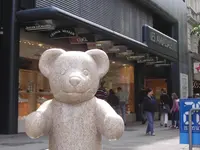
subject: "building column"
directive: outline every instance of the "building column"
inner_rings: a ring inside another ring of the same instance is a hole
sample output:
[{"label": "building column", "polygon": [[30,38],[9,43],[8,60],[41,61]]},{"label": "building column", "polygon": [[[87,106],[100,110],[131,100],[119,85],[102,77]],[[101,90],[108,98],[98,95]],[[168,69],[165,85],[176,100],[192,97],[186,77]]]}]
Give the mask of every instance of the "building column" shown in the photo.
[{"label": "building column", "polygon": [[135,88],[135,105],[136,119],[137,121],[141,121],[142,119],[142,118],[140,110],[140,92],[143,87],[144,89],[144,65],[142,64],[135,64],[134,68],[135,72],[134,70],[135,75],[134,73],[135,80],[134,78]]},{"label": "building column", "polygon": [[0,42],[1,60],[0,58],[1,70],[0,77],[1,81],[0,88],[0,117],[1,121],[0,126],[0,134],[16,134],[18,131],[18,77],[19,55],[19,25],[17,22],[15,14],[19,7],[18,8],[19,5],[18,0],[2,0],[0,1],[4,3],[1,6],[1,12],[3,9],[3,14],[0,22],[3,24],[3,32],[2,37]]},{"label": "building column", "polygon": [[189,60],[188,62],[189,66],[188,82],[189,86],[188,84],[189,91],[188,95],[189,93],[189,96],[193,96],[193,77],[194,73],[193,64],[193,60],[190,54],[189,54],[188,58],[189,57],[188,61]]},{"label": "building column", "polygon": [[175,92],[179,97],[180,95],[180,77],[179,66],[178,62],[175,62],[171,63],[171,83],[172,81],[171,89],[172,93]]}]

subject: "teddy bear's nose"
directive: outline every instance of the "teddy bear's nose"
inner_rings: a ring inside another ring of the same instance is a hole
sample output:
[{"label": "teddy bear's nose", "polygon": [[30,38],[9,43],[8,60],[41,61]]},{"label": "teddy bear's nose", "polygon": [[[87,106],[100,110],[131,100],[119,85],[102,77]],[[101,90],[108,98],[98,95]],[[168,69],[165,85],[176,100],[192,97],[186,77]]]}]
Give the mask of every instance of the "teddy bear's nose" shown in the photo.
[{"label": "teddy bear's nose", "polygon": [[69,81],[72,86],[76,86],[80,83],[81,79],[78,77],[71,77],[69,80]]}]

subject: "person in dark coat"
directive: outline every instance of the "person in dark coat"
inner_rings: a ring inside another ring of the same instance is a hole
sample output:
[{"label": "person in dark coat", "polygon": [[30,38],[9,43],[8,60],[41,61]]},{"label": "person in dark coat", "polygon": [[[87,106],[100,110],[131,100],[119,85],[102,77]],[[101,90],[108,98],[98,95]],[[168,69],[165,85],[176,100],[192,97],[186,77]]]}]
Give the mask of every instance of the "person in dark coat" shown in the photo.
[{"label": "person in dark coat", "polygon": [[111,89],[109,90],[109,94],[107,98],[107,102],[111,105],[116,112],[117,113],[119,114],[119,108],[120,110],[119,105],[119,99],[116,95],[114,91]]},{"label": "person in dark coat", "polygon": [[168,125],[168,114],[170,111],[170,104],[169,106],[170,102],[170,98],[166,91],[164,89],[160,90],[162,91],[160,98],[160,111],[161,115],[160,124],[162,126],[164,125],[166,128]]},{"label": "person in dark coat", "polygon": [[108,95],[107,96],[107,92],[105,88],[104,87],[105,81],[101,81],[100,84],[99,88],[96,93],[95,96],[100,99],[105,100],[106,100]]},{"label": "person in dark coat", "polygon": [[144,104],[144,110],[147,116],[148,126],[147,124],[146,134],[148,135],[155,136],[154,127],[154,114],[157,110],[157,104],[155,98],[153,96],[153,90],[149,88],[145,91],[147,91],[147,95],[144,99],[143,106]]}]

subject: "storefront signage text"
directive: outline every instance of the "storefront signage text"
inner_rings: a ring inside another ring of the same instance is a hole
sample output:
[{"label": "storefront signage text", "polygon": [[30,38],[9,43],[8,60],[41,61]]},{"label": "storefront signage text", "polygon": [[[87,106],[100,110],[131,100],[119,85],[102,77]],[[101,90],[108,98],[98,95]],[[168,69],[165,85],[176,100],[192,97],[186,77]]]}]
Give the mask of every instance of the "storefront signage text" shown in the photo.
[{"label": "storefront signage text", "polygon": [[56,39],[60,38],[64,38],[71,37],[75,36],[76,34],[74,30],[75,29],[60,29],[53,31],[50,35],[49,34],[50,38],[55,38],[53,39],[57,38]]},{"label": "storefront signage text", "polygon": [[156,43],[167,48],[175,51],[176,50],[175,47],[177,45],[173,45],[174,43],[174,41],[170,40],[164,36],[160,35],[153,31],[150,32],[150,37],[151,41]]},{"label": "storefront signage text", "polygon": [[143,27],[143,42],[144,42],[149,46],[152,48],[158,48],[158,47],[174,51],[177,51],[177,41],[174,39],[164,34],[149,26],[145,25]]},{"label": "storefront signage text", "polygon": [[73,37],[69,39],[71,45],[72,44],[84,44],[88,42],[88,39],[85,37]]},{"label": "storefront signage text", "polygon": [[27,31],[50,31],[55,29],[55,26],[53,25],[48,24],[44,25],[38,25],[30,26],[26,26],[25,29]]}]

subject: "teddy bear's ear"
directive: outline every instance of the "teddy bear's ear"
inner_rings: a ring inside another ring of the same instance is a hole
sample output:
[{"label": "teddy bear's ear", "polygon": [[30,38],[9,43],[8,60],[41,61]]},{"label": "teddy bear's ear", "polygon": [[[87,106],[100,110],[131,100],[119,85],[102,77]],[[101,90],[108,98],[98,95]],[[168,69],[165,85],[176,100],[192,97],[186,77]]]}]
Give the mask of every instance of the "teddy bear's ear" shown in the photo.
[{"label": "teddy bear's ear", "polygon": [[107,73],[109,69],[109,64],[110,66],[109,61],[109,59],[106,53],[103,51],[99,49],[91,49],[93,50],[89,50],[85,52],[92,57],[96,63],[97,67],[98,67],[99,77],[101,78]]},{"label": "teddy bear's ear", "polygon": [[49,49],[44,52],[41,56],[39,62],[39,68],[41,72],[44,76],[48,78],[52,65],[57,58],[62,54],[65,52],[65,51],[61,49],[53,48],[54,49]]}]

